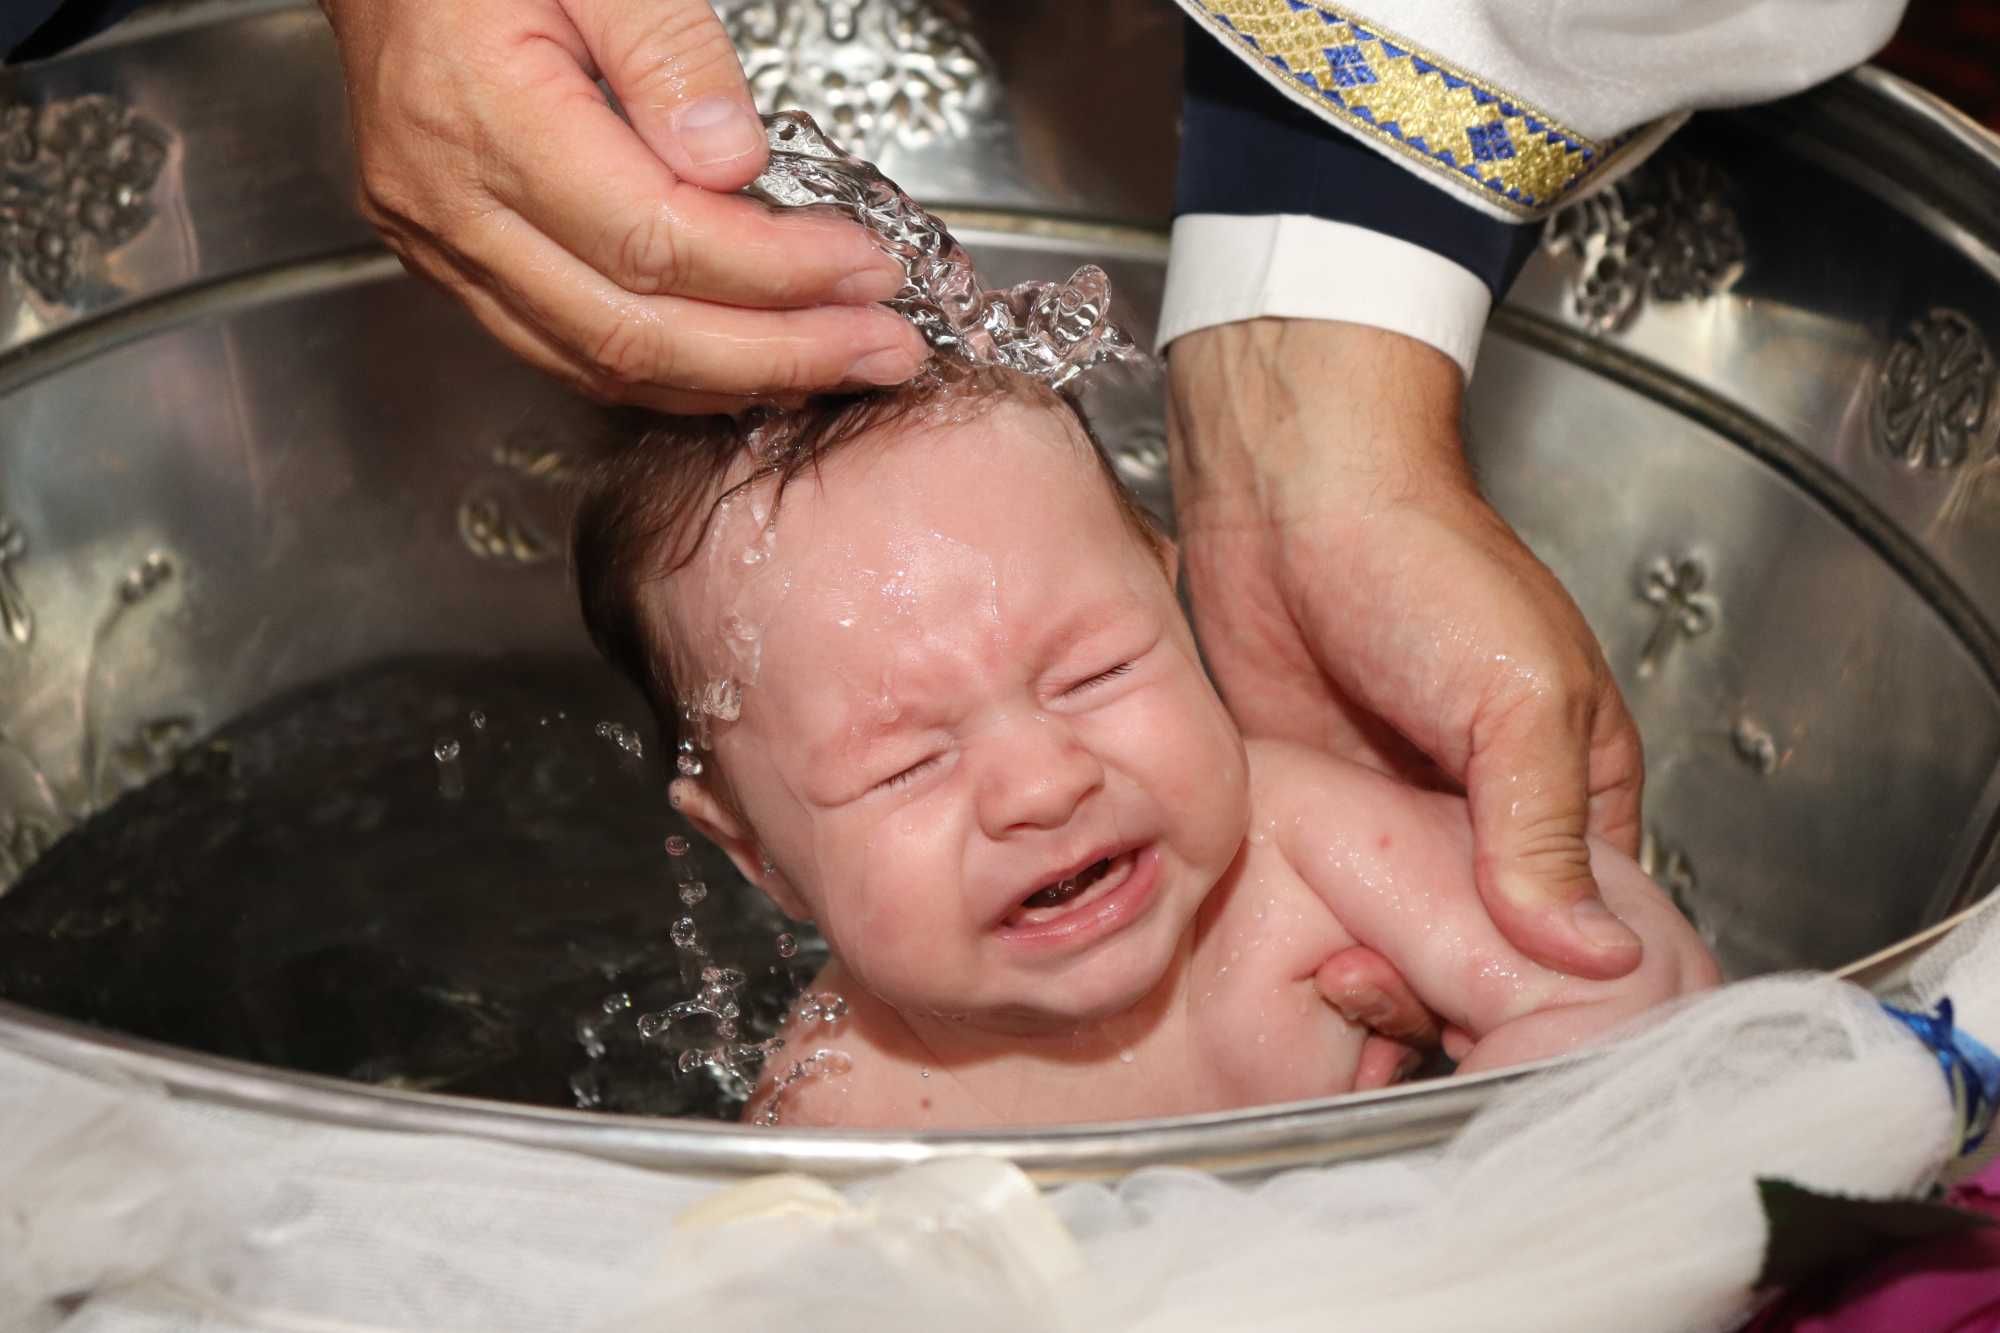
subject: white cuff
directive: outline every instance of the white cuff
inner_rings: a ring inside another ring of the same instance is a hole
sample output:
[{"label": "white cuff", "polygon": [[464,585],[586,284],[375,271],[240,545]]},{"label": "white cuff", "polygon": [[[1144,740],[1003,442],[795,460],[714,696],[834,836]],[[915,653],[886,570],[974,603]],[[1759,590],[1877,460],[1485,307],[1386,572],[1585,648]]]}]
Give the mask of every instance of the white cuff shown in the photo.
[{"label": "white cuff", "polygon": [[1434,346],[1458,363],[1469,382],[1492,300],[1485,283],[1462,266],[1418,245],[1366,228],[1304,215],[1187,214],[1175,219],[1156,350],[1163,350],[1177,336],[1203,328],[1262,317],[1345,321],[1389,330]]}]

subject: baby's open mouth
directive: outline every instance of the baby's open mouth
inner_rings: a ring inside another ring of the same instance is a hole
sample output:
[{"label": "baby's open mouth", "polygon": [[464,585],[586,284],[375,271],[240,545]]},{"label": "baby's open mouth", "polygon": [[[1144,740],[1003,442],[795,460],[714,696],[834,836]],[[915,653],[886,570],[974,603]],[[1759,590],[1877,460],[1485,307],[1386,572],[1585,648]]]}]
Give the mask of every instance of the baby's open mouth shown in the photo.
[{"label": "baby's open mouth", "polygon": [[1047,885],[1025,899],[1005,920],[1004,926],[1015,927],[1038,924],[1085,904],[1113,888],[1126,877],[1132,866],[1134,853],[1126,852],[1113,857],[1100,859],[1076,874]]}]

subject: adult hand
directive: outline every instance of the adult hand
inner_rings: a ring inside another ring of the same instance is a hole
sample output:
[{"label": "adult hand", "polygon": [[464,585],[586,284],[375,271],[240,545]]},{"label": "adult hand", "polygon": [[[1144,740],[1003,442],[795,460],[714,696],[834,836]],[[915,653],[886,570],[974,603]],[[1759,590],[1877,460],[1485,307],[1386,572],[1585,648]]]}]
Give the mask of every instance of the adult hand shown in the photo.
[{"label": "adult hand", "polygon": [[[912,327],[877,303],[899,289],[902,270],[860,227],[843,220],[773,212],[734,193],[764,168],[766,143],[731,43],[705,0],[322,0],[340,47],[359,162],[363,211],[409,268],[451,289],[490,331],[523,358],[598,397],[674,412],[734,411],[754,396],[788,396],[845,384],[892,384],[909,378],[928,353]],[[593,81],[602,77],[629,120],[621,118]]]},{"label": "adult hand", "polygon": [[1171,452],[1180,535],[1199,637],[1225,700],[1246,732],[1302,740],[1398,772],[1442,777],[1468,795],[1480,895],[1503,936],[1532,958],[1571,974],[1600,978],[1622,975],[1638,965],[1640,941],[1603,906],[1589,868],[1587,832],[1636,855],[1642,770],[1640,741],[1593,635],[1563,588],[1478,494],[1459,439],[1460,370],[1440,352],[1402,336],[1354,324],[1258,319],[1181,336],[1170,348]]}]

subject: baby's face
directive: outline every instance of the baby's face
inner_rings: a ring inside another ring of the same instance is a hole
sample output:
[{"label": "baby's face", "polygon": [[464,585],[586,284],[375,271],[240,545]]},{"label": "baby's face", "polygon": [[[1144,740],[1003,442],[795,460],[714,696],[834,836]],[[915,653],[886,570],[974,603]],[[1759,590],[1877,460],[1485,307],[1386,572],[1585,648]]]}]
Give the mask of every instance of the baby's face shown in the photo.
[{"label": "baby's face", "polygon": [[1125,1010],[1160,982],[1200,902],[1238,851],[1247,827],[1246,765],[1239,735],[1207,680],[1160,555],[1126,523],[1081,434],[1063,411],[1010,401],[964,422],[896,426],[892,438],[864,440],[789,485],[769,536],[756,536],[769,497],[747,496],[676,590],[704,673],[755,671],[736,722],[716,728],[716,746],[756,845],[777,864],[776,896],[815,919],[844,963],[870,991],[905,1012],[952,1016],[1002,1030],[1046,1029]]}]

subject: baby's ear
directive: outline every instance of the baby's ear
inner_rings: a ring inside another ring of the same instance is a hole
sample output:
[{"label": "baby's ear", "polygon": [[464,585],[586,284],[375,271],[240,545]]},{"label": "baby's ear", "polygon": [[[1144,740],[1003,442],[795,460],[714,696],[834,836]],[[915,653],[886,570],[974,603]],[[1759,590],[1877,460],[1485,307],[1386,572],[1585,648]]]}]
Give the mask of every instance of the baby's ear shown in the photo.
[{"label": "baby's ear", "polygon": [[798,894],[770,864],[745,820],[704,783],[685,777],[675,779],[670,787],[670,802],[703,836],[723,851],[747,881],[764,892],[788,918],[802,922],[812,919]]}]

